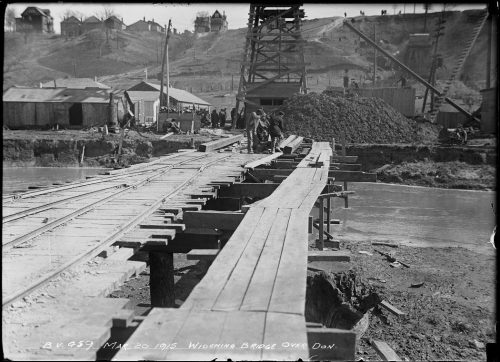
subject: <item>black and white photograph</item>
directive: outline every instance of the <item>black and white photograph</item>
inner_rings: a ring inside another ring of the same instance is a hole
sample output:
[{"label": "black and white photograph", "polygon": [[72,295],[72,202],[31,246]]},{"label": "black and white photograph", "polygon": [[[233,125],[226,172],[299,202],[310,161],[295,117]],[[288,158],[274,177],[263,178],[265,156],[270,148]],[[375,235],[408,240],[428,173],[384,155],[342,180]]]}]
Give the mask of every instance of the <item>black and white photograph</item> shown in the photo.
[{"label": "black and white photograph", "polygon": [[6,361],[106,361],[179,360],[208,361],[497,361],[496,173],[498,130],[498,2],[420,3],[341,3],[69,2],[4,2],[2,225],[2,354]]}]

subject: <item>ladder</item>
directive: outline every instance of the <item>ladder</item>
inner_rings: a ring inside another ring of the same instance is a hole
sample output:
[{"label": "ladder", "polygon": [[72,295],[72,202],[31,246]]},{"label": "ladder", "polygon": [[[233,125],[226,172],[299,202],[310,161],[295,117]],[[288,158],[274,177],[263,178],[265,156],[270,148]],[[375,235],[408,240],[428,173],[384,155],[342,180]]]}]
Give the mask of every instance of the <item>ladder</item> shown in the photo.
[{"label": "ladder", "polygon": [[487,10],[484,15],[480,18],[480,22],[474,28],[471,36],[466,44],[465,48],[459,56],[455,65],[453,69],[450,77],[447,81],[443,90],[440,94],[435,101],[434,105],[434,109],[429,113],[431,121],[435,123],[437,115],[444,101],[453,81],[454,81],[461,70],[477,39],[489,15]]}]

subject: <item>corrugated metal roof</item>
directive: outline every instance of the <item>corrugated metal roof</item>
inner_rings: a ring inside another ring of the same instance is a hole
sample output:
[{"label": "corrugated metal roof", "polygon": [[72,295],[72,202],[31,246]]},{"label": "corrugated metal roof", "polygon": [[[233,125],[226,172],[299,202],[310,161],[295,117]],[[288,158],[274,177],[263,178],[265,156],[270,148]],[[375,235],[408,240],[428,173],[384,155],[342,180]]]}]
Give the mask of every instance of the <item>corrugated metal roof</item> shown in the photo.
[{"label": "corrugated metal roof", "polygon": [[[171,87],[169,87],[169,97],[173,98],[179,102],[186,103],[192,103],[196,104],[201,105],[211,106],[212,105],[208,102],[184,90]],[[159,91],[161,87],[160,85],[148,82],[143,82],[146,84],[158,90]],[[166,89],[164,89],[164,93],[166,94]]]},{"label": "corrugated metal roof", "polygon": [[113,91],[104,89],[80,89],[58,88],[22,88],[10,87],[3,95],[3,102],[59,102],[82,103],[109,103],[109,95]]},{"label": "corrugated metal roof", "polygon": [[127,93],[132,101],[132,102],[140,100],[149,101],[155,101],[159,99],[159,91],[127,91]]},{"label": "corrugated metal roof", "polygon": [[[95,82],[92,78],[61,78],[56,80],[56,84],[57,88],[71,88],[76,89],[93,88],[110,89],[110,87],[104,84],[99,82]],[[45,88],[54,88],[54,81],[49,81],[41,85]]]}]

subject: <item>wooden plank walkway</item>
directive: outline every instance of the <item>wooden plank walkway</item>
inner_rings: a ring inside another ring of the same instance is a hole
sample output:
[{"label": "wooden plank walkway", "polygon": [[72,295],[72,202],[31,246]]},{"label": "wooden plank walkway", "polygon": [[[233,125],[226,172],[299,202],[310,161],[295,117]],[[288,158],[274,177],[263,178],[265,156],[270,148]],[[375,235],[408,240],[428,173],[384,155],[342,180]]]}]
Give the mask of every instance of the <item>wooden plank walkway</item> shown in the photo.
[{"label": "wooden plank walkway", "polygon": [[113,360],[210,360],[217,359],[278,360],[309,359],[306,323],[304,318],[308,248],[307,239],[309,214],[315,202],[327,184],[331,149],[327,143],[314,143],[309,154],[271,195],[254,205],[250,205],[243,219],[204,277],[179,309],[154,308],[127,342],[134,345],[147,342],[151,347],[162,342],[170,346],[164,350],[149,348],[119,351]]}]

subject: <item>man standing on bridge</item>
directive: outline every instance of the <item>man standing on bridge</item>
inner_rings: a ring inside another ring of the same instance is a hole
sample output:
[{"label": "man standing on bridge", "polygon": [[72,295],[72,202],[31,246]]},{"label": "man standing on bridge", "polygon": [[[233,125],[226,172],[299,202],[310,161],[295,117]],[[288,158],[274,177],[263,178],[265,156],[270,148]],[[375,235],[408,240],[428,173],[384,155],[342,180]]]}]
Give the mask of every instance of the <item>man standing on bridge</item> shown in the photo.
[{"label": "man standing on bridge", "polygon": [[261,108],[252,113],[247,117],[245,126],[247,135],[247,145],[248,153],[253,153],[253,151],[256,147],[257,138],[256,135],[257,128],[260,122],[261,118],[265,116],[263,109]]}]

